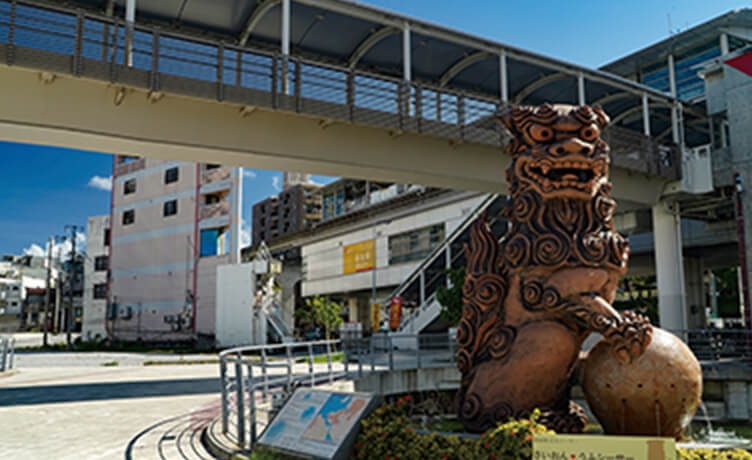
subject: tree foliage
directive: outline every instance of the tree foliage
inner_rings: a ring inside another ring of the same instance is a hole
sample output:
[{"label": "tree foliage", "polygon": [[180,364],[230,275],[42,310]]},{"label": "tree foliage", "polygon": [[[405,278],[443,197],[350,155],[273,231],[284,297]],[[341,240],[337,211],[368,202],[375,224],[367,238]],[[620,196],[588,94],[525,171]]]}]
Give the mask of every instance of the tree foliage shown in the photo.
[{"label": "tree foliage", "polygon": [[466,277],[465,267],[448,269],[447,273],[452,287],[438,286],[436,293],[437,299],[441,307],[441,318],[446,321],[452,326],[456,326],[459,322],[461,318],[463,301],[462,296],[462,288]]},{"label": "tree foliage", "polygon": [[329,340],[331,331],[337,329],[343,322],[341,315],[343,307],[329,298],[317,295],[311,299],[307,299],[306,302],[308,309],[299,311],[298,316],[302,319],[306,320],[324,327],[325,331],[326,340]]}]

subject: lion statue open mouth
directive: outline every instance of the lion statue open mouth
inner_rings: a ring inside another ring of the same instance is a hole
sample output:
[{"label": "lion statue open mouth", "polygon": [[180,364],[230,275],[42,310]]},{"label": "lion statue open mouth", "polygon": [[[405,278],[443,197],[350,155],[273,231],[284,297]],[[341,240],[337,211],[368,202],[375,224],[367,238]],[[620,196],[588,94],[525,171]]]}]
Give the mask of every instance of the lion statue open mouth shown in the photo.
[{"label": "lion statue open mouth", "polygon": [[608,118],[600,109],[587,106],[576,107],[561,105],[545,105],[534,108],[516,107],[505,114],[504,123],[517,134],[509,150],[515,156],[513,172],[507,174],[507,180],[517,182],[513,187],[517,189],[528,187],[535,189],[543,198],[563,197],[586,199],[592,197],[603,184],[607,183],[609,161],[607,144],[599,138],[601,131],[608,122]]},{"label": "lion statue open mouth", "polygon": [[628,363],[640,356],[651,341],[652,327],[646,318],[630,313],[621,314],[612,307],[618,278],[626,272],[629,251],[627,241],[615,231],[612,219],[616,205],[610,196],[608,145],[599,136],[610,120],[600,108],[548,104],[535,107],[511,107],[499,113],[497,118],[515,138],[508,147],[513,161],[505,173],[511,193],[507,210],[509,230],[500,242],[489,230],[483,217],[471,228],[470,245],[466,246],[467,276],[464,284],[462,317],[457,330],[457,365],[463,377],[456,401],[459,416],[468,431],[481,432],[510,417],[527,416],[535,407],[543,410],[543,421],[558,432],[580,432],[587,422],[582,408],[571,402],[569,396],[583,341],[592,332],[599,332],[606,338],[615,361]]}]

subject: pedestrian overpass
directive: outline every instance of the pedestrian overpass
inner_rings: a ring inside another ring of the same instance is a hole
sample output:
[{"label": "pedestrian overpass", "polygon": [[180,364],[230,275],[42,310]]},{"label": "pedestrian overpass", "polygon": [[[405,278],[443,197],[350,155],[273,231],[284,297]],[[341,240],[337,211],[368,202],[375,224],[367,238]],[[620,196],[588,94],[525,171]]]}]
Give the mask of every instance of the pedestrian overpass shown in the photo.
[{"label": "pedestrian overpass", "polygon": [[[678,221],[660,200],[681,175],[682,147],[707,143],[707,120],[702,110],[681,103],[676,97],[620,77],[568,63],[380,9],[344,0],[92,0],[50,1],[0,0],[0,140],[149,157],[382,180],[506,194],[503,172],[511,158],[502,150],[506,139],[491,115],[507,103],[539,104],[543,102],[602,105],[614,122],[604,135],[611,146],[613,193],[622,211],[652,206],[659,213],[656,239],[667,240],[668,252],[658,250],[657,264],[666,266],[672,299],[680,293],[681,283],[674,270],[681,246],[675,231]],[[139,166],[129,163],[115,166],[113,174]]]}]

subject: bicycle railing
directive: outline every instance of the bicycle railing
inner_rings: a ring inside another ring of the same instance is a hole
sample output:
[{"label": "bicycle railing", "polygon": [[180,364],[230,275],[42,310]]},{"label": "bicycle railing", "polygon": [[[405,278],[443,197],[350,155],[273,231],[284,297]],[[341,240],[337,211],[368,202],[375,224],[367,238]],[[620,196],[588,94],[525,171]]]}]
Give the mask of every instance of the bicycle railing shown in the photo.
[{"label": "bicycle railing", "polygon": [[[256,396],[267,403],[273,394],[290,395],[296,386],[304,385],[313,387],[345,379],[356,380],[371,373],[452,365],[456,346],[454,336],[446,333],[392,337],[387,334],[375,334],[370,337],[241,347],[229,349],[220,353],[221,408],[221,431],[243,449],[254,445],[268,422],[259,418],[259,413],[269,409],[261,408]],[[315,358],[324,356],[326,361],[318,364],[325,367],[317,372]],[[342,363],[334,363],[334,355],[339,350],[343,354]]]},{"label": "bicycle railing", "polygon": [[0,372],[4,372],[14,369],[15,351],[15,342],[17,340],[13,337],[0,337]]}]

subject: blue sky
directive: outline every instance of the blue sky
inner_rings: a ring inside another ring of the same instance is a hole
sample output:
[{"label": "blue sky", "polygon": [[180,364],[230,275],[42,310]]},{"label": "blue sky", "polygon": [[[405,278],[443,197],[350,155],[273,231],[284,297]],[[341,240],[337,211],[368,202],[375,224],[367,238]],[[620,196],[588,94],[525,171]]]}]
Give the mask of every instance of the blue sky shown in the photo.
[{"label": "blue sky", "polygon": [[[714,0],[692,0],[568,1],[542,0],[523,2],[504,0],[475,0],[467,2],[440,0],[363,0],[363,2],[500,41],[508,44],[590,67],[596,67],[667,37],[672,32],[682,30],[744,5],[738,1]],[[62,234],[65,224],[85,225],[88,216],[109,213],[109,193],[91,185],[93,177],[108,178],[111,174],[111,156],[102,154],[0,142],[0,150],[3,160],[0,174],[0,254],[19,254],[34,244],[42,246],[50,235]],[[274,180],[281,182],[281,172],[251,170],[244,182],[244,218],[250,222],[250,205],[275,193]],[[317,175],[316,182],[325,182],[329,179]]]}]

